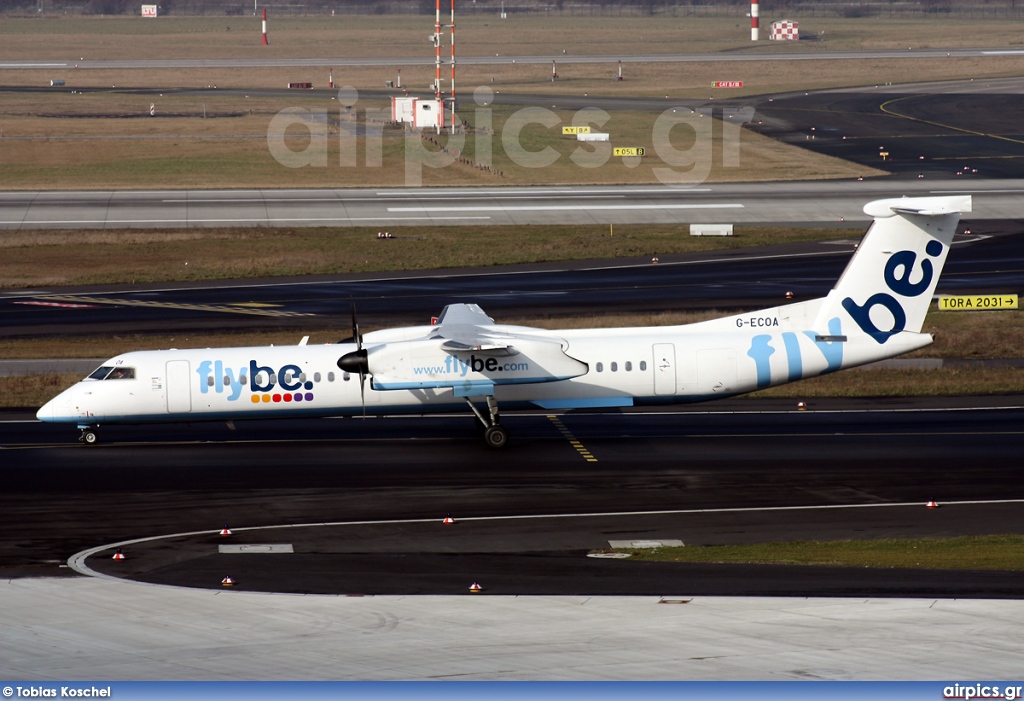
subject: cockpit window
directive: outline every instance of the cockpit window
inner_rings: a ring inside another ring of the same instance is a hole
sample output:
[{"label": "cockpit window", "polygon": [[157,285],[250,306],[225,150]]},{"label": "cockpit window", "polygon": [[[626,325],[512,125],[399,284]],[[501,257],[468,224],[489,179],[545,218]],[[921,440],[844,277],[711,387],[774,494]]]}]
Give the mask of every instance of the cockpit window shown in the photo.
[{"label": "cockpit window", "polygon": [[135,379],[135,369],[132,367],[118,366],[113,368],[109,375],[107,375],[106,380],[129,379]]},{"label": "cockpit window", "polygon": [[110,372],[113,369],[112,366],[101,366],[89,375],[87,379],[99,380],[103,380]]}]

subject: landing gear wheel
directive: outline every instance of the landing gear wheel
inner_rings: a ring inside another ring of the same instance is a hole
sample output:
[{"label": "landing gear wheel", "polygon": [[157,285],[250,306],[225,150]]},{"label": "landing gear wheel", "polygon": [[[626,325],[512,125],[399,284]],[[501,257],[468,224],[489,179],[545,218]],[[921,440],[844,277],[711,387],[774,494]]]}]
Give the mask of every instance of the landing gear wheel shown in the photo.
[{"label": "landing gear wheel", "polygon": [[79,440],[87,445],[95,445],[98,441],[98,436],[95,431],[86,429],[82,431]]},{"label": "landing gear wheel", "polygon": [[507,430],[503,427],[499,425],[494,425],[487,428],[484,434],[485,441],[489,447],[497,449],[503,448],[507,443],[509,435]]}]

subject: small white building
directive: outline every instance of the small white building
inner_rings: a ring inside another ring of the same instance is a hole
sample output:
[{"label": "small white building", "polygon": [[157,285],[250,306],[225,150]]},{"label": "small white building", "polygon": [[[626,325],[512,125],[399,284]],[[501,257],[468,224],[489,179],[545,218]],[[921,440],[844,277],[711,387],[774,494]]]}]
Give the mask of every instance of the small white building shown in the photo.
[{"label": "small white building", "polygon": [[391,99],[391,117],[393,122],[410,124],[414,128],[418,129],[427,128],[436,128],[444,125],[444,102],[433,99],[425,99],[409,96],[393,97]]},{"label": "small white building", "polygon": [[780,20],[770,24],[770,40],[799,40],[798,22],[787,20]]}]

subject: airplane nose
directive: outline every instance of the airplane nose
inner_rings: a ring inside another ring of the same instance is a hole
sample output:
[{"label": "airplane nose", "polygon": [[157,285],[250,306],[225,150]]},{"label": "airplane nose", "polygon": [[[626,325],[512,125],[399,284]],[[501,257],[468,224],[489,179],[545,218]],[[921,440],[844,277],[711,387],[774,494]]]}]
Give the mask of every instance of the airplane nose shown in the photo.
[{"label": "airplane nose", "polygon": [[74,386],[62,392],[41,407],[36,414],[37,419],[44,422],[57,422],[69,419],[72,413]]},{"label": "airplane nose", "polygon": [[40,407],[36,414],[37,419],[44,422],[52,421],[54,417],[54,400],[51,400]]}]

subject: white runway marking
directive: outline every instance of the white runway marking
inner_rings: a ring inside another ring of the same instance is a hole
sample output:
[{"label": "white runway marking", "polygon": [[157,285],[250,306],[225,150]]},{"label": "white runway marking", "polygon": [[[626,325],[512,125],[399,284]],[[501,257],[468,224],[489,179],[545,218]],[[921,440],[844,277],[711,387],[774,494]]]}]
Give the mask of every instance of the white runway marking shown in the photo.
[{"label": "white runway marking", "polygon": [[123,220],[49,220],[27,221],[0,221],[0,226],[9,224],[28,225],[111,224],[182,224],[221,223],[228,224],[235,223],[308,222],[321,221],[325,222],[346,221],[430,221],[438,219],[453,220],[487,220],[492,218],[487,216],[452,216],[430,217],[388,217],[383,215],[378,217],[336,217],[314,218],[310,217],[288,218],[238,218],[216,219],[195,219],[187,218],[167,219]]},{"label": "white runway marking", "polygon": [[506,207],[496,206],[408,207],[389,207],[388,212],[498,212],[521,211],[582,211],[605,210],[654,210],[677,209],[733,209],[744,208],[743,204],[734,203],[730,204],[667,204],[603,205],[548,205],[526,206],[510,206]]},{"label": "white runway marking", "polygon": [[[315,202],[340,203],[366,201],[379,202],[381,198],[361,197],[333,197],[329,198],[246,198],[224,199],[166,199],[161,201],[165,203],[185,203],[193,205],[211,203],[252,203],[256,204],[270,202]],[[491,195],[482,195],[473,199],[492,199],[496,200],[513,199],[566,199],[566,195],[513,195],[509,196]],[[603,195],[573,195],[570,199],[625,199],[626,195],[622,194],[612,195],[605,194]],[[429,196],[425,195],[416,198],[426,200],[448,200],[455,198],[450,195]],[[458,196],[464,199],[467,196]]]}]

